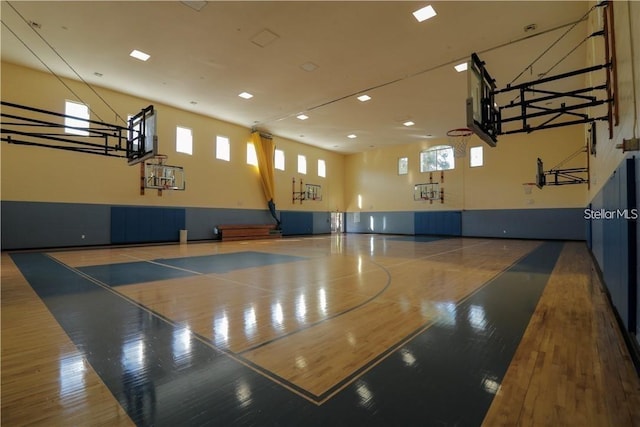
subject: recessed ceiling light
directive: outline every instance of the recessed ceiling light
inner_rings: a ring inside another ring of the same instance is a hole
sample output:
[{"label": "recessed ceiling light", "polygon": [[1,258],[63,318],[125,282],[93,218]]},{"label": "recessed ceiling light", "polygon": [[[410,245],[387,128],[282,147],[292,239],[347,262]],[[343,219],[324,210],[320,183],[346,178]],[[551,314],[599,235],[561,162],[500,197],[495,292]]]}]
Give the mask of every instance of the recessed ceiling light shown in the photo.
[{"label": "recessed ceiling light", "polygon": [[145,53],[134,49],[130,54],[130,56],[131,56],[142,61],[147,61],[150,57],[151,56]]},{"label": "recessed ceiling light", "polygon": [[301,115],[295,116],[300,120],[305,120],[309,118],[310,117],[304,114],[299,114]]},{"label": "recessed ceiling light", "polygon": [[414,122],[409,120],[409,121],[404,122],[403,125],[408,127],[411,126],[415,125],[415,123]]},{"label": "recessed ceiling light", "polygon": [[466,62],[465,62],[454,66],[455,70],[458,72],[466,71],[468,67],[468,63]]},{"label": "recessed ceiling light", "polygon": [[357,138],[357,135],[353,134],[351,134],[347,136],[348,138],[352,139]]},{"label": "recessed ceiling light", "polygon": [[436,16],[436,12],[435,11],[431,5],[422,8],[414,12],[413,13],[414,17],[419,21],[417,22],[422,22],[435,16]]},{"label": "recessed ceiling light", "polygon": [[247,92],[243,92],[238,95],[238,96],[245,99],[249,99],[253,97],[253,95]]},{"label": "recessed ceiling light", "polygon": [[358,96],[357,99],[362,102],[365,102],[371,99],[371,97],[365,94],[364,95]]},{"label": "recessed ceiling light", "polygon": [[318,65],[312,62],[307,62],[299,66],[305,71],[310,72],[315,71],[318,67]]}]

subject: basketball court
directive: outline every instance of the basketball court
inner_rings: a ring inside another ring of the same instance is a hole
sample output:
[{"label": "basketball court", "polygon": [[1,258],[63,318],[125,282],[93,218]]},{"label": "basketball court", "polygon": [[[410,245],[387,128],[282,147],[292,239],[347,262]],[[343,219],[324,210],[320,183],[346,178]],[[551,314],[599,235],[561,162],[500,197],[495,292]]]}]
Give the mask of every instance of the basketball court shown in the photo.
[{"label": "basketball court", "polygon": [[[387,425],[388,418],[400,425],[481,424],[491,406],[493,412],[519,412],[492,402],[501,388],[511,390],[503,399],[529,399],[524,381],[582,382],[590,394],[555,410],[573,421],[609,420],[612,416],[630,425],[638,416],[637,394],[621,407],[605,403],[610,383],[622,388],[604,373],[618,365],[631,381],[635,376],[620,350],[604,353],[595,350],[608,333],[600,322],[613,322],[612,314],[603,303],[592,312],[582,309],[569,319],[556,319],[540,305],[561,286],[582,302],[598,296],[599,283],[588,262],[574,263],[586,251],[580,243],[454,238],[413,239],[372,235],[335,235],[323,237],[247,242],[134,247],[3,254],[3,336],[8,343],[17,332],[24,354],[39,354],[28,362],[19,355],[22,374],[54,387],[41,390],[63,399],[57,404],[40,403],[31,408],[49,422],[82,422],[88,414],[84,405],[111,392],[113,401],[98,418],[109,424],[127,420],[117,406],[127,407],[127,416],[138,425],[207,424],[212,418],[223,424],[326,424]],[[573,375],[555,379],[553,365],[575,357],[584,358]],[[508,370],[514,356],[529,358],[539,352],[534,365],[510,378]],[[19,325],[10,318],[38,300],[44,308]],[[562,347],[567,335],[578,334],[583,347]],[[66,334],[71,344],[46,344],[53,334]],[[6,376],[19,361],[5,356],[3,367]],[[52,360],[58,360],[54,371],[41,370]],[[5,417],[17,416],[6,401]],[[595,349],[591,357],[584,355],[585,348]],[[55,409],[60,403],[67,409],[61,413]],[[530,347],[521,347],[528,337]]]}]

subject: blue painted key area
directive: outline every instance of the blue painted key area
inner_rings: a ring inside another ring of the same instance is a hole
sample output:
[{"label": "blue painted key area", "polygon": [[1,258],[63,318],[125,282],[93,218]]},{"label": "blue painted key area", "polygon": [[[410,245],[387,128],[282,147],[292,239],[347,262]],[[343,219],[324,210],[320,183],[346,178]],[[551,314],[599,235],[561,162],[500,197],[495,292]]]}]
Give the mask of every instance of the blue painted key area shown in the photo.
[{"label": "blue painted key area", "polygon": [[220,274],[235,270],[298,261],[306,259],[307,258],[286,255],[274,254],[259,252],[245,251],[247,252],[212,255],[179,258],[154,260],[155,262],[205,274],[214,273]]},{"label": "blue painted key area", "polygon": [[239,269],[262,266],[279,263],[299,261],[306,258],[292,256],[249,251],[234,253],[180,258],[158,259],[149,262],[145,261],[80,267],[78,270],[110,286],[118,286],[184,277],[196,274],[206,274],[215,273],[220,274]]}]

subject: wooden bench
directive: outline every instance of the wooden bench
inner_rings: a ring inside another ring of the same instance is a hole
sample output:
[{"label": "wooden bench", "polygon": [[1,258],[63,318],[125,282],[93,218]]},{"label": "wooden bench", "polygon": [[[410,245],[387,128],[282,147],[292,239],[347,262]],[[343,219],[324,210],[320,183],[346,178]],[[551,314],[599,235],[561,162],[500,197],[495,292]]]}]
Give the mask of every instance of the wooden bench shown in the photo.
[{"label": "wooden bench", "polygon": [[275,225],[237,224],[232,224],[228,225],[220,225],[217,227],[223,241],[244,240],[272,239],[281,237],[281,233],[279,230],[275,230]]}]

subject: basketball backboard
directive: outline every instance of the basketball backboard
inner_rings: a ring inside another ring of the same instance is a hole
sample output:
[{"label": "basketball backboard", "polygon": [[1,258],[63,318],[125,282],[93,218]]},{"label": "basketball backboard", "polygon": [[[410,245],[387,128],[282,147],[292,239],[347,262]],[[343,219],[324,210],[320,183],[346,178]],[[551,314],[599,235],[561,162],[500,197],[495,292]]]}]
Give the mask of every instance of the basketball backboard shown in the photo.
[{"label": "basketball backboard", "polygon": [[497,136],[500,132],[499,126],[499,110],[495,102],[494,96],[494,92],[496,88],[494,79],[488,73],[479,57],[474,53],[471,57],[468,67],[468,93],[466,103],[466,107],[467,127],[473,131],[476,135],[491,147],[495,147],[497,143]]},{"label": "basketball backboard", "polygon": [[126,154],[129,165],[137,164],[155,156],[158,152],[156,127],[157,121],[157,114],[152,104],[142,110],[134,116],[130,118],[128,125],[128,133]]},{"label": "basketball backboard", "polygon": [[322,187],[319,185],[309,184],[305,184],[305,199],[310,200],[321,201],[322,199]]},{"label": "basketball backboard", "polygon": [[546,177],[544,171],[543,161],[539,158],[537,160],[536,180],[535,182],[537,187],[540,189],[545,185],[546,185]]},{"label": "basketball backboard", "polygon": [[430,183],[414,184],[414,201],[430,201],[431,203],[435,200],[440,200],[443,204],[444,200],[444,195],[443,190],[438,183]]},{"label": "basketball backboard", "polygon": [[162,190],[185,190],[186,185],[183,167],[167,165],[154,162],[149,163],[145,163],[145,176],[144,187],[146,188]]}]

